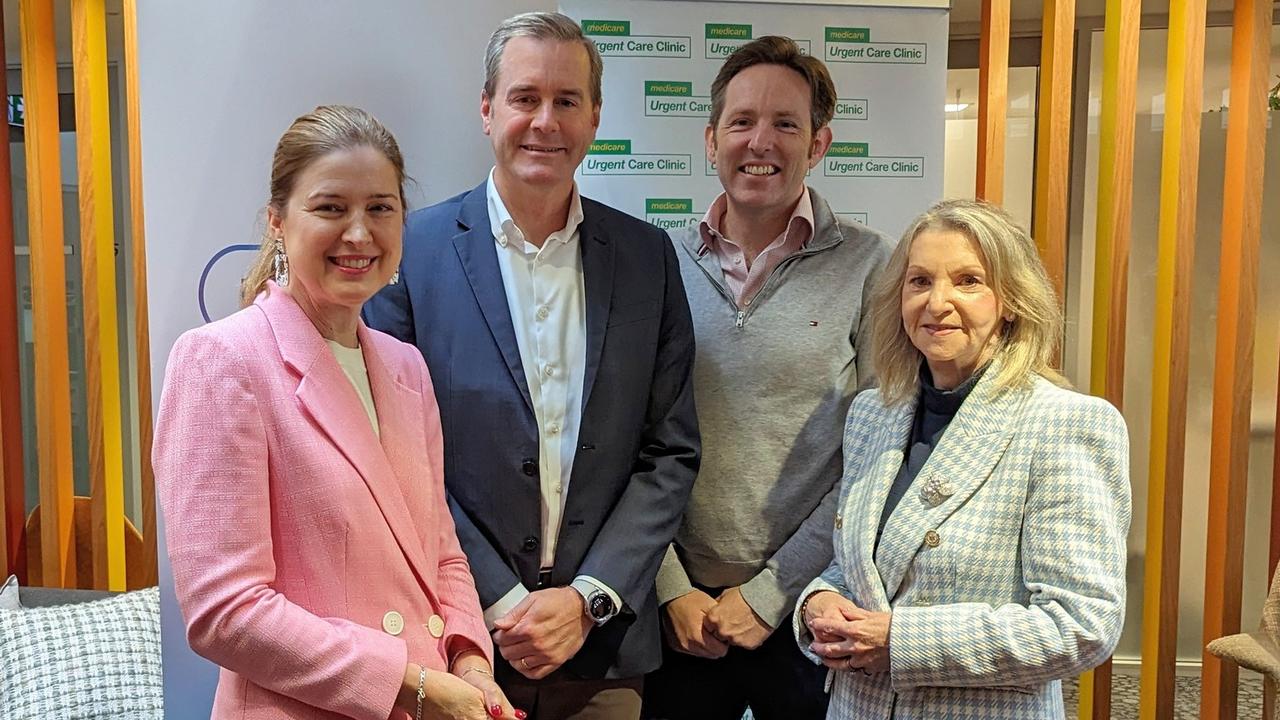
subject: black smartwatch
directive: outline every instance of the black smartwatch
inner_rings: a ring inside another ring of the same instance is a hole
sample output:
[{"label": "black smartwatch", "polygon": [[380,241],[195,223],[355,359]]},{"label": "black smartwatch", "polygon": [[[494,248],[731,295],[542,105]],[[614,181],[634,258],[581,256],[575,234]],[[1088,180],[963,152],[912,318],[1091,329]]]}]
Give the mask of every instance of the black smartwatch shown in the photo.
[{"label": "black smartwatch", "polygon": [[587,613],[597,626],[602,625],[614,616],[616,610],[614,602],[606,592],[600,590],[596,590],[589,595],[587,599]]}]

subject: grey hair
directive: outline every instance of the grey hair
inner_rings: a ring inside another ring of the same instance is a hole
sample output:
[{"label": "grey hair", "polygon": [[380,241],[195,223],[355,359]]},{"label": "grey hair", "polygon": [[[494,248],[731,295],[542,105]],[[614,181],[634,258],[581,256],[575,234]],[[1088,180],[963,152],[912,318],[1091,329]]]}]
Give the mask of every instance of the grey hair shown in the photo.
[{"label": "grey hair", "polygon": [[1055,290],[1041,262],[1034,241],[1005,209],[980,200],[948,200],[933,205],[910,224],[881,274],[872,295],[870,313],[872,340],[872,361],[886,404],[899,404],[915,397],[922,354],[912,343],[904,327],[902,312],[902,291],[912,242],[925,231],[956,231],[973,241],[990,276],[989,281],[1004,315],[1013,317],[1000,329],[994,356],[1000,362],[996,383],[1003,388],[1029,384],[1037,374],[1061,386],[1070,385],[1053,367],[1063,331],[1063,315]]},{"label": "grey hair", "polygon": [[603,62],[595,43],[584,34],[579,24],[562,13],[538,11],[515,15],[502,22],[490,37],[485,53],[485,65],[486,75],[484,89],[486,95],[492,98],[496,89],[497,78],[503,53],[508,42],[513,38],[522,37],[582,44],[587,53],[590,65],[590,87],[592,104],[598,107],[602,101],[602,86]]}]

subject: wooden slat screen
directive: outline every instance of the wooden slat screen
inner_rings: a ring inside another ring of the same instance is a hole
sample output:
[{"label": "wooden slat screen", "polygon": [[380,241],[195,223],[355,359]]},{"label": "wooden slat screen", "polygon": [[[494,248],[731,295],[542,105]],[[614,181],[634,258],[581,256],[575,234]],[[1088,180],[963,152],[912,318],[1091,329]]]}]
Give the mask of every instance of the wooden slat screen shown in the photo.
[{"label": "wooden slat screen", "polygon": [[1007,111],[1010,22],[1010,0],[982,0],[979,77],[978,137],[976,173],[976,197],[998,204],[1003,200],[1006,117]]}]

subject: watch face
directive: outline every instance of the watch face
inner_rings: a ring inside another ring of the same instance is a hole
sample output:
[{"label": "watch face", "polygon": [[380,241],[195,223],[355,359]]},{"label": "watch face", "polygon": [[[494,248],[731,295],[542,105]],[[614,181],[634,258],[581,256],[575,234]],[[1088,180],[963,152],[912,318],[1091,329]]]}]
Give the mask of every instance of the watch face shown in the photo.
[{"label": "watch face", "polygon": [[590,604],[590,612],[593,618],[600,620],[609,617],[613,612],[613,603],[607,594],[601,592],[593,595]]}]

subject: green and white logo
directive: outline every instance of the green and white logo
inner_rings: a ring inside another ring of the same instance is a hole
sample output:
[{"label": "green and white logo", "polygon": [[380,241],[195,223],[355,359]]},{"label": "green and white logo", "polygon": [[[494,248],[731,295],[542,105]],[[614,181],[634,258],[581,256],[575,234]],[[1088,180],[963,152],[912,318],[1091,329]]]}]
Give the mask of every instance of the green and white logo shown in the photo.
[{"label": "green and white logo", "polygon": [[[705,59],[723,59],[727,57],[740,47],[753,39],[753,27],[749,24],[719,23],[706,23],[705,28]],[[806,39],[793,38],[804,55],[811,55],[811,42]]]},{"label": "green and white logo", "polygon": [[892,64],[927,64],[927,43],[872,42],[870,28],[842,27],[825,27],[825,39],[824,59],[829,62]]},{"label": "green and white logo", "polygon": [[834,142],[824,159],[824,177],[870,178],[924,178],[924,156],[871,156],[868,143],[852,142]]},{"label": "green and white logo", "polygon": [[584,34],[591,36],[602,56],[613,57],[682,58],[691,58],[692,37],[683,36],[631,35],[631,22],[627,20],[582,20],[581,25]]},{"label": "green and white logo", "polygon": [[846,99],[842,98],[837,100],[833,120],[867,120],[869,117],[869,104],[867,99]]},{"label": "green and white logo", "polygon": [[645,115],[652,117],[671,117],[707,119],[710,114],[710,96],[694,96],[692,82],[647,80],[644,84],[645,98]]},{"label": "green and white logo", "polygon": [[645,202],[645,220],[660,228],[668,230],[688,227],[696,225],[702,218],[702,214],[696,213],[693,208],[693,201],[689,198],[647,198]]},{"label": "green and white logo", "polygon": [[676,175],[691,176],[691,158],[690,154],[668,153],[632,153],[632,142],[628,138],[614,140],[597,140],[593,142],[582,165],[583,176]]}]

